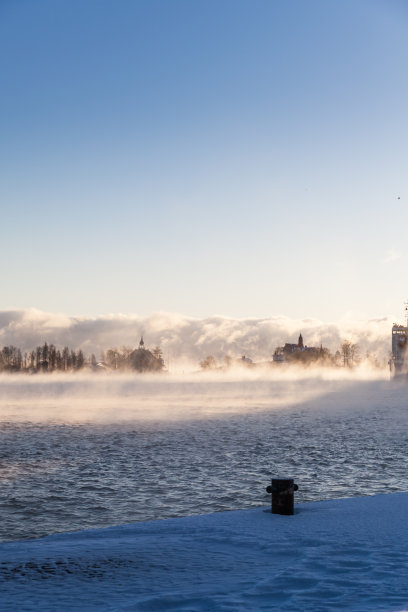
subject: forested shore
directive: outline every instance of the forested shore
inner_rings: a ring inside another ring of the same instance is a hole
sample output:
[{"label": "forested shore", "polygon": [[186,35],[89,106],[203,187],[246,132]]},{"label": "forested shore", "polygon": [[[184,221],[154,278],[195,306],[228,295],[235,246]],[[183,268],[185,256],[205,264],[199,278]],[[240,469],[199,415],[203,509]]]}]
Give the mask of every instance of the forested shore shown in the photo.
[{"label": "forested shore", "polygon": [[160,347],[156,347],[152,350],[146,349],[142,340],[136,350],[126,346],[119,349],[109,349],[101,355],[101,359],[97,360],[95,354],[85,355],[82,349],[74,350],[67,346],[60,349],[53,344],[45,343],[30,351],[23,351],[19,348],[12,345],[4,346],[0,352],[0,372],[11,373],[28,373],[77,372],[85,369],[93,371],[114,370],[132,370],[140,372],[149,371],[162,371],[165,365]]}]

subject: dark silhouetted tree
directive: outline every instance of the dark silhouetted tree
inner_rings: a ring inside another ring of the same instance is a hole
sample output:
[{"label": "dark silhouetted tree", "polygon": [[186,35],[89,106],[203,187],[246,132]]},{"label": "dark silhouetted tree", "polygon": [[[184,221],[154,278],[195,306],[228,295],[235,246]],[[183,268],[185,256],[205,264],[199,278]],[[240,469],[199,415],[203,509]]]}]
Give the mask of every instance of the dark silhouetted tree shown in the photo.
[{"label": "dark silhouetted tree", "polygon": [[215,359],[212,355],[208,355],[204,360],[200,362],[200,367],[205,370],[212,369],[216,368],[217,365]]}]

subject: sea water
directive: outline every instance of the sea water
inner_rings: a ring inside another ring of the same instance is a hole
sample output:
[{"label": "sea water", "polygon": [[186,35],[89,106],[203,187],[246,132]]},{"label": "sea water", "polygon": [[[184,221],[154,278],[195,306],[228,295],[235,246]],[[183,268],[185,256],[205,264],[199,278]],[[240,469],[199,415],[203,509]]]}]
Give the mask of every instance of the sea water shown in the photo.
[{"label": "sea water", "polygon": [[43,378],[34,380],[0,380],[0,457],[1,509],[0,538],[6,540],[34,538],[58,532],[268,505],[270,499],[265,490],[272,476],[292,476],[299,485],[296,501],[310,501],[408,490],[408,387],[383,380],[326,380],[316,377],[293,380],[202,380],[189,381],[162,379],[68,380]]}]

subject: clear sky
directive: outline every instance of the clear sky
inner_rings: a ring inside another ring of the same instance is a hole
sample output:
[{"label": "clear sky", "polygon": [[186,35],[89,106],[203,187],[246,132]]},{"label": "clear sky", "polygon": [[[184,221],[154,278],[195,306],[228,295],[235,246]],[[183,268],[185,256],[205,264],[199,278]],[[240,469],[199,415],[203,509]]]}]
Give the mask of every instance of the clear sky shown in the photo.
[{"label": "clear sky", "polygon": [[401,0],[22,0],[0,0],[0,202],[1,276],[0,309],[33,307],[72,314],[95,315],[110,312],[148,314],[162,309],[199,317],[215,314],[237,317],[265,317],[279,314],[335,321],[346,314],[365,317],[399,314],[408,295],[406,229],[408,225],[408,4]]}]

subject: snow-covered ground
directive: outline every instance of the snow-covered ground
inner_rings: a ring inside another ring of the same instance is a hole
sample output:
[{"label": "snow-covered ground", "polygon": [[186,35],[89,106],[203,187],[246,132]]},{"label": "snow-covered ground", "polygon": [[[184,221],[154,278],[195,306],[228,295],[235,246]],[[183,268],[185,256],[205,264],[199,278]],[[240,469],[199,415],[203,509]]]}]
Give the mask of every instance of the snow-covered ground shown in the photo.
[{"label": "snow-covered ground", "polygon": [[298,504],[292,517],[273,515],[265,507],[143,523],[51,536],[38,540],[0,543],[1,610],[36,611],[86,610],[167,611],[177,612],[282,610],[289,611],[364,611],[375,610],[400,611],[408,608],[408,492],[357,498]]}]

